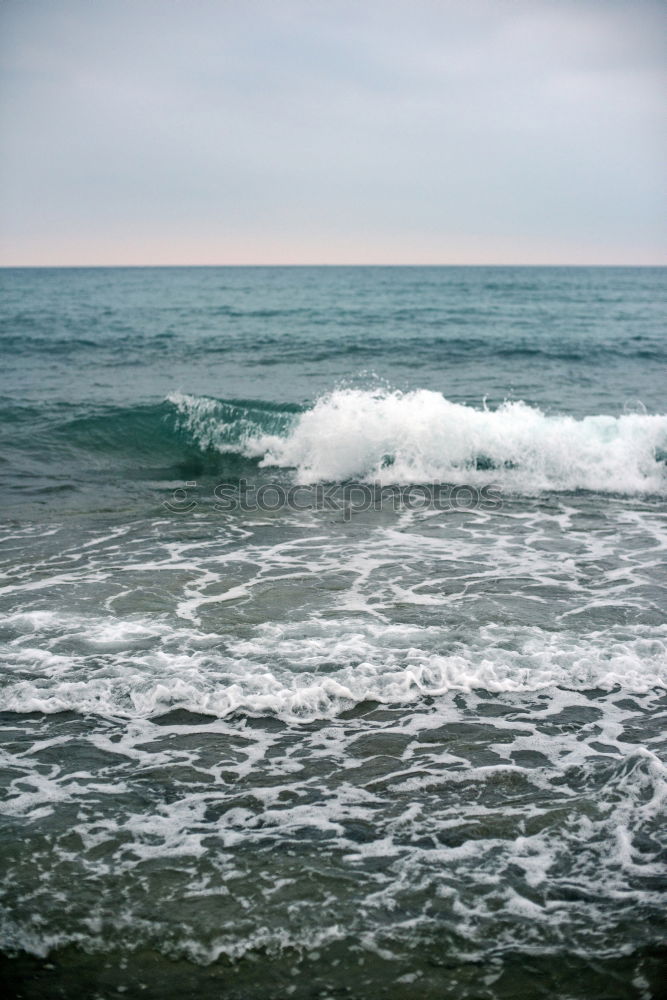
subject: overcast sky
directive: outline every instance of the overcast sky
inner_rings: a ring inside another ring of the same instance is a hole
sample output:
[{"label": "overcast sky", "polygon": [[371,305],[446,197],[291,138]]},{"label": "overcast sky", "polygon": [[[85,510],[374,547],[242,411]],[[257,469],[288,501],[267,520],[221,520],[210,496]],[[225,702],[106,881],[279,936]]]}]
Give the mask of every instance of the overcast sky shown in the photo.
[{"label": "overcast sky", "polygon": [[667,4],[643,0],[226,0],[0,0],[0,264],[489,263],[667,263],[664,122]]}]

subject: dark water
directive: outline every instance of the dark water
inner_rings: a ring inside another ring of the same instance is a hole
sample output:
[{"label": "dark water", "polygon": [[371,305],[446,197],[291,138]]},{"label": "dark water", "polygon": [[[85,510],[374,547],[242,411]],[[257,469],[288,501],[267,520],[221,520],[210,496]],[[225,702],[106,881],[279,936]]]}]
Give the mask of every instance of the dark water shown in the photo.
[{"label": "dark water", "polygon": [[665,970],[665,781],[667,408],[665,404],[665,269],[375,268],[0,270],[2,533],[0,739],[2,778],[0,966],[10,995],[37,997],[414,998],[659,997]]}]

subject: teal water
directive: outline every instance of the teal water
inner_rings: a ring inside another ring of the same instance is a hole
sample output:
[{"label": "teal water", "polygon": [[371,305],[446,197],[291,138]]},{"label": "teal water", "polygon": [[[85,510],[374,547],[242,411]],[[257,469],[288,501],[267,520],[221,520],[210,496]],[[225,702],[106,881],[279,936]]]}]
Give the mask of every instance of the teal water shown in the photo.
[{"label": "teal water", "polygon": [[[372,998],[659,997],[665,970],[665,781],[667,408],[664,401],[666,272],[657,268],[123,268],[0,270],[2,534],[0,729],[2,768],[0,967],[10,996],[278,998],[335,997]],[[413,501],[435,486],[473,501],[440,507]],[[279,502],[220,504],[220,484],[239,502],[261,489]],[[386,499],[362,510],[359,498],[383,488]],[[339,506],[313,503],[324,488],[343,498]],[[302,505],[284,502],[297,485]],[[498,502],[478,502],[489,488]]]}]

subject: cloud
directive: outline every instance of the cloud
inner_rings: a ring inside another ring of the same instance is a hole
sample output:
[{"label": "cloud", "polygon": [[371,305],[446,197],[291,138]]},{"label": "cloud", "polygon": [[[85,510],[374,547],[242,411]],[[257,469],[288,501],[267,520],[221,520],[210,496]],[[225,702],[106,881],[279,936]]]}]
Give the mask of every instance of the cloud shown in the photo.
[{"label": "cloud", "polygon": [[651,2],[565,2],[510,0],[455,2],[302,2],[103,0],[7,1],[1,6],[0,201],[4,263],[457,262],[648,262],[660,259],[665,210],[661,184],[665,157],[658,138],[664,82],[664,8]]}]

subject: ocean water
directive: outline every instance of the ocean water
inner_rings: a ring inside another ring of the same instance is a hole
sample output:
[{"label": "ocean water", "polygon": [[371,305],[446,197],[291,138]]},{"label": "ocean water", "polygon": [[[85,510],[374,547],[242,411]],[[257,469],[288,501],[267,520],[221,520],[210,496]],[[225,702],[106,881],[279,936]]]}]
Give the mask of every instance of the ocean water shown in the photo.
[{"label": "ocean water", "polygon": [[0,973],[7,995],[26,997],[364,998],[488,1000],[659,997],[665,978],[665,710],[667,706],[667,335],[667,270],[655,268],[150,268],[0,270],[2,534],[0,726],[3,790],[0,842]]}]

